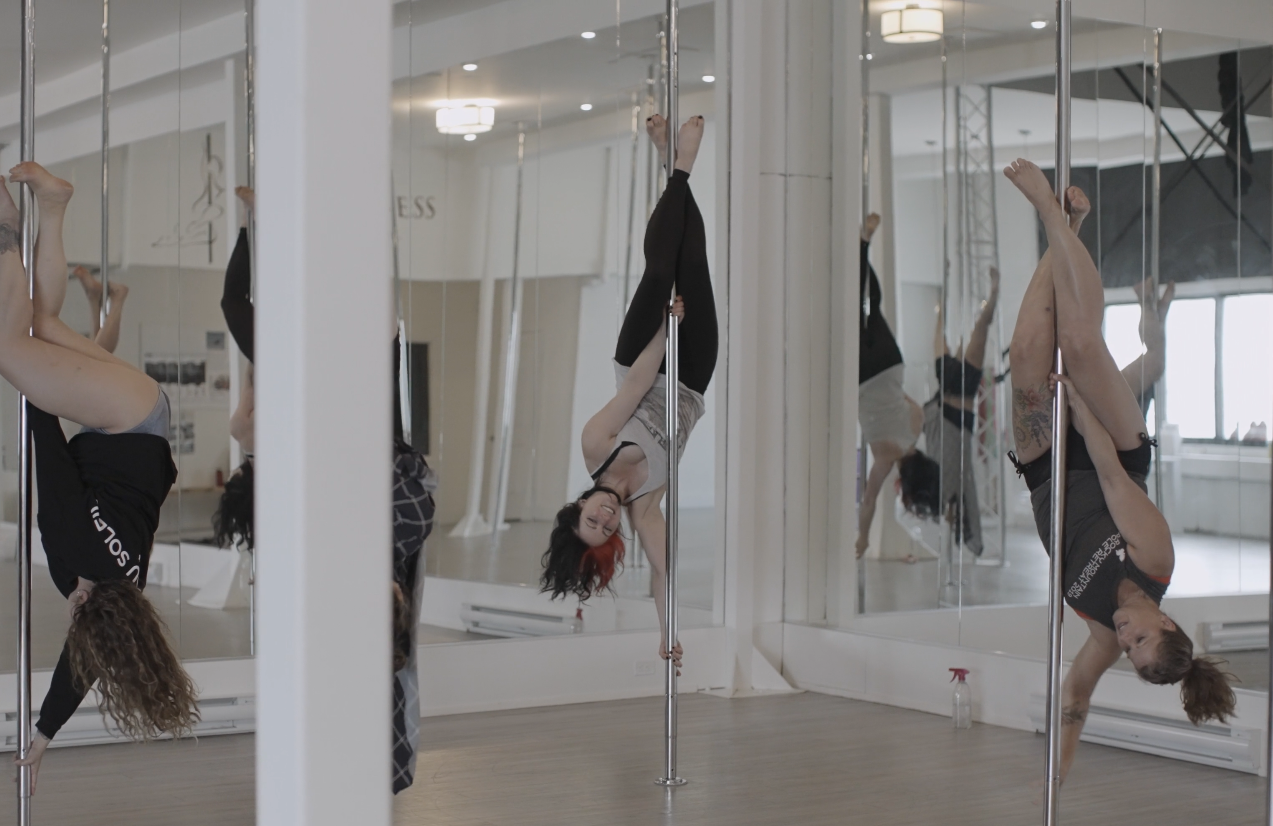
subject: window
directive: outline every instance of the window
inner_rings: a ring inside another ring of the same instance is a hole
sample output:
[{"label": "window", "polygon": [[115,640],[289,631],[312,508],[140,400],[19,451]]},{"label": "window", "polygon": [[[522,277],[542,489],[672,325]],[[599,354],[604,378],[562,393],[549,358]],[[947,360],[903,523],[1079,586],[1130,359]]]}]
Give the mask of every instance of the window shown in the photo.
[{"label": "window", "polygon": [[[1261,363],[1273,349],[1273,294],[1261,293],[1174,300],[1166,321],[1166,364],[1162,382],[1163,398],[1153,403],[1165,403],[1163,420],[1179,428],[1181,438],[1201,440],[1230,440],[1243,438],[1252,428],[1269,420],[1273,407],[1273,375],[1262,369],[1251,370],[1251,365]],[[1106,308],[1104,334],[1108,349],[1121,370],[1145,352],[1139,337],[1140,305],[1131,303],[1110,305]]]}]

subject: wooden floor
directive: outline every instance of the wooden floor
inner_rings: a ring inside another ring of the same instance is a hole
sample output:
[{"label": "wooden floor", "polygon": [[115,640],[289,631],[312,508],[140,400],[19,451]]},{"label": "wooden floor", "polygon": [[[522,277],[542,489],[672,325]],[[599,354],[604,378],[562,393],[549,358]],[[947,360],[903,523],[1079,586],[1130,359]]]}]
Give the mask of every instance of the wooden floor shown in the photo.
[{"label": "wooden floor", "polygon": [[[945,718],[813,694],[732,700],[690,695],[681,702],[681,770],[691,784],[669,792],[652,785],[661,765],[661,698],[426,719],[417,784],[397,798],[395,823],[446,826],[782,826],[789,824],[859,824],[863,826],[1023,824],[1039,823],[1038,786],[1044,742],[1040,736],[983,726],[956,733]],[[210,737],[196,743],[78,748],[50,752],[40,782],[35,824],[155,825],[252,824],[252,737]],[[1085,744],[1064,795],[1062,823],[1176,826],[1261,824],[1265,783],[1256,777]],[[12,804],[0,807],[0,825],[14,822]]]}]

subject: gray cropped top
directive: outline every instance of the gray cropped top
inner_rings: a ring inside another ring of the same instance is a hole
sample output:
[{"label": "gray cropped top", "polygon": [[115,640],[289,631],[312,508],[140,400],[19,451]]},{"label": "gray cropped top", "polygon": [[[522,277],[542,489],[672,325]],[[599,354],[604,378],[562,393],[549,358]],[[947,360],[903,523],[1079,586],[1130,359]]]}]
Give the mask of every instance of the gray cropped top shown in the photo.
[{"label": "gray cropped top", "polygon": [[[627,504],[664,485],[667,478],[666,394],[667,382],[665,373],[659,373],[650,389],[644,395],[633,414],[616,435],[610,455],[591,475],[595,482],[614,460],[621,449],[630,444],[640,447],[647,461],[648,473],[645,483],[626,500]],[[679,397],[677,459],[683,454],[690,432],[705,413],[705,398],[678,381]],[[616,387],[621,386],[629,369],[615,361]]]}]

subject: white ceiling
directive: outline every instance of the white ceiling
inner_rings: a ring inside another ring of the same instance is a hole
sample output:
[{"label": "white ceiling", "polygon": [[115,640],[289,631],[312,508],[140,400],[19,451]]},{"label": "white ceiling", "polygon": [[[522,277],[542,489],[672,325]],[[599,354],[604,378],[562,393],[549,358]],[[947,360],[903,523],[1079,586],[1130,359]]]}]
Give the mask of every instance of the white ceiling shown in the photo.
[{"label": "white ceiling", "polygon": [[[650,64],[658,58],[658,17],[651,17],[596,31],[596,37],[588,41],[577,35],[482,59],[474,72],[465,72],[460,66],[404,79],[395,85],[395,111],[402,115],[409,99],[413,102],[413,143],[439,146],[445,139],[434,128],[435,108],[429,105],[433,100],[487,98],[498,100],[494,131],[478,137],[476,144],[512,131],[520,120],[532,128],[537,124],[554,125],[629,107],[632,93],[644,90]],[[683,9],[680,19],[680,73],[682,94],[709,88],[702,75],[714,72],[714,9],[709,3]],[[579,109],[583,103],[593,104],[590,113]]]},{"label": "white ceiling", "polygon": [[[102,0],[42,0],[36,3],[36,45],[35,56],[37,81],[41,83],[64,76],[87,65],[101,63]],[[243,0],[110,0],[112,50],[118,52],[133,48],[171,33],[193,27],[244,9]],[[19,2],[3,2],[0,8],[0,68],[0,96],[12,94],[19,90],[21,62],[21,8]]]}]

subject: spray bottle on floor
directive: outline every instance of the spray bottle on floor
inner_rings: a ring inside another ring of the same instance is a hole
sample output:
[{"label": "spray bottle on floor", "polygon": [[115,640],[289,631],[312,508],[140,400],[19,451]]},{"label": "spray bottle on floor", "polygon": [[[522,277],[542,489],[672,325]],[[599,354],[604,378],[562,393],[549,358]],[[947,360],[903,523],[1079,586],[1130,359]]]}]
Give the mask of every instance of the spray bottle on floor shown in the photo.
[{"label": "spray bottle on floor", "polygon": [[949,668],[954,675],[950,680],[955,683],[952,705],[952,716],[955,729],[970,729],[972,724],[971,709],[971,690],[965,679],[969,672],[966,668]]}]

